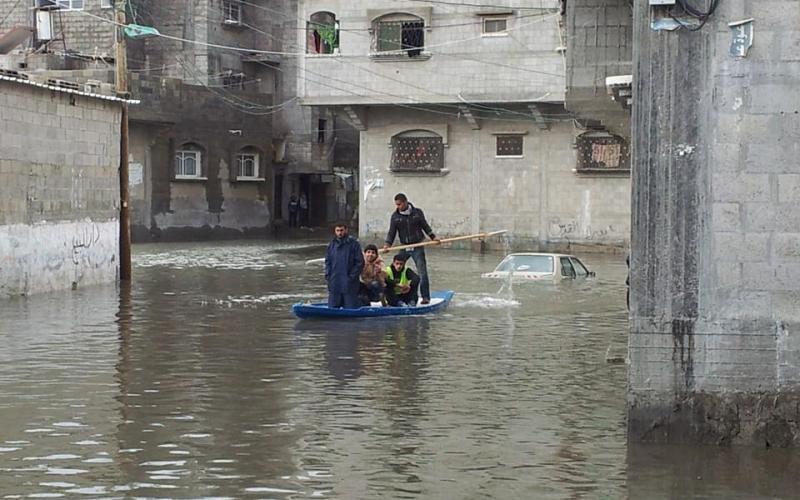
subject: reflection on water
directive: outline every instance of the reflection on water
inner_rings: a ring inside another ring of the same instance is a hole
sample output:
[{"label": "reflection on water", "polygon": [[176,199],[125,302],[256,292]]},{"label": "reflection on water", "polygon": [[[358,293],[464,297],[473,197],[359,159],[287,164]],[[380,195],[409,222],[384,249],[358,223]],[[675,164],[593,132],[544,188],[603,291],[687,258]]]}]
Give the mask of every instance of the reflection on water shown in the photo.
[{"label": "reflection on water", "polygon": [[[498,293],[499,282],[479,278],[503,257],[435,249],[429,258],[434,288],[458,291],[446,313],[424,317],[378,318],[347,321],[296,320],[287,313],[292,302],[323,300],[322,268],[304,265],[325,247],[229,243],[217,245],[165,245],[135,247],[135,281],[131,287],[102,287],[0,302],[0,490],[6,498],[75,496],[186,498],[566,498],[648,498],[681,496],[678,484],[689,482],[697,495],[733,497],[737,491],[748,491],[751,497],[787,494],[796,460],[791,454],[742,454],[713,449],[704,460],[681,460],[704,451],[663,447],[626,451],[624,431],[625,366],[604,363],[607,349],[623,350],[626,342],[625,263],[614,258],[586,257],[598,278],[577,282],[517,284]],[[786,481],[758,479],[767,470],[785,472]]]}]

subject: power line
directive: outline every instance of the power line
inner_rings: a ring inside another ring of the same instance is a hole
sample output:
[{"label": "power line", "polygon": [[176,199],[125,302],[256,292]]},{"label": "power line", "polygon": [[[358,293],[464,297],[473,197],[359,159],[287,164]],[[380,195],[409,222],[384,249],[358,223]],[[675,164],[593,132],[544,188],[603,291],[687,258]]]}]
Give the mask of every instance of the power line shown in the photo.
[{"label": "power line", "polygon": [[552,8],[544,7],[536,7],[492,4],[464,2],[454,2],[443,0],[393,0],[396,2],[398,1],[405,2],[430,3],[444,5],[462,7],[466,6],[469,7],[478,7],[498,9],[527,10],[553,10]]},{"label": "power line", "polygon": [[[385,104],[427,112],[447,115],[453,117],[460,117],[461,113],[457,104],[455,105],[437,103],[433,102],[399,103],[394,100],[390,101],[384,101]],[[216,44],[209,44],[204,42],[176,37],[167,36],[162,34],[161,38],[173,39],[184,42],[191,43],[203,46],[213,46],[224,50],[237,51],[246,51],[250,53],[275,53],[285,55],[305,55],[305,53],[298,53],[267,51],[260,51]],[[331,80],[341,82],[347,85],[365,90],[374,94],[380,94],[404,101],[409,100],[408,96],[401,96],[391,93],[365,87],[361,85],[355,85],[350,82],[333,78],[329,75],[324,75],[311,71],[306,68],[301,68],[304,72],[319,76],[326,80]],[[325,86],[363,98],[370,98],[368,96],[339,87],[335,87],[325,83],[300,77],[310,82]],[[458,112],[452,113],[414,106],[425,106],[448,107],[455,108]],[[102,21],[117,25],[126,26],[102,17],[94,15],[81,11],[88,16],[97,18]],[[236,101],[241,99],[234,96],[233,102],[218,94],[217,95],[239,109],[241,109],[241,105],[237,105]],[[274,70],[283,71],[282,69],[267,65],[259,61],[255,61],[256,63]],[[454,43],[461,43],[468,40],[459,40],[434,45],[436,46],[447,45]],[[510,121],[515,120],[503,119],[498,119],[491,117],[479,117],[485,120]],[[258,105],[241,100],[248,106],[254,106],[265,107],[262,105]],[[541,16],[543,17],[535,22],[545,20],[552,16]],[[536,23],[529,23],[528,25],[515,27],[516,30]],[[271,114],[275,111],[270,111],[262,114]],[[209,91],[214,92],[211,88]],[[297,70],[301,70],[298,66]]]}]

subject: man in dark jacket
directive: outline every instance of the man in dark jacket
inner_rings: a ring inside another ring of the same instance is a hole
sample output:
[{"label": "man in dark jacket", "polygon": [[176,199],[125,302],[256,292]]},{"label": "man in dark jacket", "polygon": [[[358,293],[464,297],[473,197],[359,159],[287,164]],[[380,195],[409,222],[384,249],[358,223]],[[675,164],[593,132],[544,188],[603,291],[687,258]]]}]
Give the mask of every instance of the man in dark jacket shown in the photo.
[{"label": "man in dark jacket", "polygon": [[335,237],[328,246],[325,259],[325,276],[328,286],[328,306],[332,308],[357,308],[361,306],[358,296],[360,285],[359,278],[364,265],[363,255],[360,245],[356,239],[348,235],[348,228],[346,224],[340,223],[334,227]]},{"label": "man in dark jacket", "polygon": [[401,252],[394,257],[391,265],[386,268],[386,288],[385,293],[387,302],[391,306],[416,306],[418,299],[418,287],[420,283],[420,277],[410,269],[405,266],[409,253]]},{"label": "man in dark jacket", "polygon": [[[397,235],[403,245],[423,242],[426,234],[432,240],[439,242],[426,220],[423,211],[409,203],[405,194],[399,192],[394,198],[396,209],[391,217],[389,230],[385,241],[384,250],[387,250],[393,243]],[[413,259],[420,278],[420,293],[422,297],[421,304],[428,304],[430,300],[430,285],[427,270],[426,256],[424,247],[419,247],[406,250],[407,254]]]}]

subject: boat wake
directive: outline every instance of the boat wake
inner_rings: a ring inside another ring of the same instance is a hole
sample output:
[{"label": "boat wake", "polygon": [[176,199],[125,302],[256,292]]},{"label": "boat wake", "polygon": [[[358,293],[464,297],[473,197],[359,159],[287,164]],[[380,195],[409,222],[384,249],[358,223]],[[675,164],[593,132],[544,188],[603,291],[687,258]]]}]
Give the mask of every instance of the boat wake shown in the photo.
[{"label": "boat wake", "polygon": [[320,300],[326,297],[320,294],[310,294],[306,293],[292,294],[282,293],[284,294],[274,294],[259,296],[245,295],[236,297],[234,296],[229,296],[225,298],[215,299],[213,303],[220,306],[229,308],[234,307],[242,307],[249,308],[256,307],[278,301],[290,300],[295,301],[301,300],[314,299]]},{"label": "boat wake", "polygon": [[458,294],[452,305],[454,307],[480,308],[483,309],[506,309],[518,307],[521,303],[517,300],[512,298],[503,298],[492,295],[480,295]]}]

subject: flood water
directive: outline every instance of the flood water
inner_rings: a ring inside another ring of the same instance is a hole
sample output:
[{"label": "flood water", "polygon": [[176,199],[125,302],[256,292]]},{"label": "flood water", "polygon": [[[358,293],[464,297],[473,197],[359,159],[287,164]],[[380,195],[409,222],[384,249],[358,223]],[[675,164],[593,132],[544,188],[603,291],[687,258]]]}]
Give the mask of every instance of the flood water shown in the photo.
[{"label": "flood water", "polygon": [[134,281],[130,288],[108,286],[0,301],[0,498],[340,498],[351,499],[422,498],[448,499],[519,498],[770,498],[794,496],[799,459],[792,451],[627,446],[625,435],[625,365],[606,363],[606,355],[624,355],[627,338],[624,258],[581,255],[598,277],[579,282],[514,284],[511,289],[481,278],[503,256],[433,248],[427,253],[433,288],[458,291],[447,312],[424,317],[346,321],[297,320],[288,313],[292,302],[325,300],[322,269],[303,263],[324,253],[322,244],[235,243],[135,246]]}]

